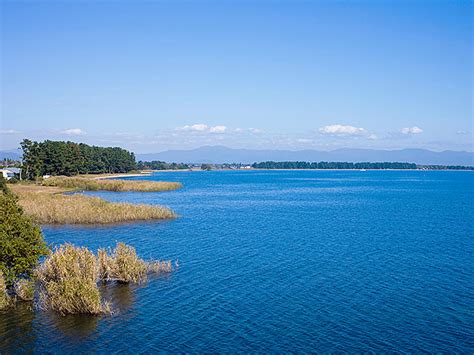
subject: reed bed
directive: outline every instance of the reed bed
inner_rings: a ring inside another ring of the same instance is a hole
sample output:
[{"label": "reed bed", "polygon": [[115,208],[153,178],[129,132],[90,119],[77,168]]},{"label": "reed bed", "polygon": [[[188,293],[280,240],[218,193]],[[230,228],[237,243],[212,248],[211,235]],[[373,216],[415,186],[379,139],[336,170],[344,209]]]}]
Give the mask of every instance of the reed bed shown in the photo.
[{"label": "reed bed", "polygon": [[109,191],[122,192],[126,191],[147,192],[172,191],[183,187],[180,183],[175,182],[153,181],[127,180],[101,179],[95,179],[80,177],[67,177],[60,176],[48,178],[42,181],[42,186],[52,186],[71,189],[75,189],[91,191],[104,190]]},{"label": "reed bed", "polygon": [[[118,243],[114,249],[99,249],[97,255],[84,247],[78,247],[67,243],[56,248],[35,271],[32,279],[20,279],[14,285],[12,290],[17,298],[26,301],[35,301],[35,291],[38,296],[36,304],[42,309],[56,311],[63,315],[70,314],[90,314],[94,315],[107,313],[111,313],[110,303],[103,301],[98,284],[100,282],[141,283],[146,281],[149,273],[165,273],[173,271],[171,261],[161,261],[147,262],[139,258],[134,248],[123,243]],[[11,298],[8,294],[5,280],[0,270],[0,309],[5,309],[13,303]]]},{"label": "reed bed", "polygon": [[92,252],[86,248],[76,247],[70,244],[64,244],[53,252],[37,270],[36,275],[41,286],[40,291],[40,303],[42,308],[56,311],[62,314],[97,314],[104,313],[109,311],[108,305],[102,303],[100,293],[97,284],[98,266],[96,258]]},{"label": "reed bed", "polygon": [[25,213],[31,217],[36,223],[43,224],[109,224],[123,222],[143,220],[152,220],[171,219],[177,216],[172,210],[164,207],[141,204],[119,203],[115,203],[109,202],[97,197],[91,197],[78,194],[74,195],[55,194],[44,192],[39,192],[34,189],[26,189],[21,187],[13,190],[19,196],[19,203],[23,208]]},{"label": "reed bed", "polygon": [[98,314],[111,312],[109,304],[101,299],[100,291],[97,285],[99,281],[105,282],[140,283],[146,281],[148,272],[172,272],[171,261],[148,263],[138,257],[134,248],[123,243],[118,243],[115,249],[106,250],[99,249],[96,257],[89,249],[82,247],[76,247],[70,244],[65,244],[56,249],[34,273],[39,283],[40,306],[44,309],[50,309],[63,314]]}]

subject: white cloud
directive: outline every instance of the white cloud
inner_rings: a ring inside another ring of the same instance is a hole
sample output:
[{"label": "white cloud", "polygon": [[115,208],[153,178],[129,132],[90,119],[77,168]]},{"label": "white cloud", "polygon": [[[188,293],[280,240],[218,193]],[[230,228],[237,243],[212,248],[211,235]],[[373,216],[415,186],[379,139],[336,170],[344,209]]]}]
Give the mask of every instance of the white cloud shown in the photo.
[{"label": "white cloud", "polygon": [[0,130],[0,134],[5,135],[9,135],[21,133],[19,131],[11,129],[6,129],[8,130]]},{"label": "white cloud", "polygon": [[256,134],[262,133],[263,131],[257,128],[231,128],[224,125],[208,126],[207,124],[199,123],[200,124],[195,124],[182,126],[175,129],[175,131],[187,132],[206,133],[222,134],[225,133],[244,133],[246,132]]},{"label": "white cloud", "polygon": [[199,132],[207,133],[223,133],[227,131],[227,127],[222,125],[213,126],[211,127],[205,124],[201,123],[198,124],[188,125],[176,128],[177,131]]},{"label": "white cloud", "polygon": [[375,140],[378,139],[378,136],[374,134],[369,134],[367,138],[371,140]]},{"label": "white cloud", "polygon": [[194,124],[192,125],[187,125],[180,127],[177,128],[177,130],[184,131],[188,131],[203,132],[208,131],[209,127],[205,124]]},{"label": "white cloud", "polygon": [[364,128],[360,128],[352,126],[346,125],[335,124],[333,125],[329,125],[319,128],[319,132],[326,135],[341,136],[359,136],[367,134],[367,132]]},{"label": "white cloud", "polygon": [[400,130],[402,134],[419,134],[423,132],[423,129],[420,128],[416,126],[412,126],[414,127],[407,127],[403,128]]},{"label": "white cloud", "polygon": [[214,133],[222,133],[226,132],[227,128],[227,127],[222,125],[218,125],[218,126],[211,127],[209,128],[209,132]]},{"label": "white cloud", "polygon": [[79,128],[73,128],[69,129],[66,129],[59,132],[60,133],[65,135],[74,136],[85,135],[86,133],[86,132]]}]

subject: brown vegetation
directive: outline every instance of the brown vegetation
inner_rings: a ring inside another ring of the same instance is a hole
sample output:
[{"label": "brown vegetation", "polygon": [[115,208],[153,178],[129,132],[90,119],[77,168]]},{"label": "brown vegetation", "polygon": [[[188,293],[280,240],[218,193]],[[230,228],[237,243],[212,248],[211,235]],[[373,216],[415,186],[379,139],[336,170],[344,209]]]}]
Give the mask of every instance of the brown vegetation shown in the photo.
[{"label": "brown vegetation", "polygon": [[52,253],[38,269],[36,275],[41,286],[40,291],[40,299],[42,307],[46,309],[51,309],[63,314],[75,314],[79,313],[94,314],[102,313],[108,310],[107,306],[102,304],[99,290],[97,284],[98,267],[96,258],[93,253],[86,248],[75,247],[70,244],[65,244]]},{"label": "brown vegetation", "polygon": [[138,257],[134,248],[123,243],[118,243],[116,247],[108,253],[105,249],[99,249],[97,257],[86,248],[76,247],[70,244],[63,245],[55,250],[36,271],[36,275],[40,288],[40,303],[42,308],[54,310],[63,314],[75,314],[79,313],[92,314],[107,313],[111,311],[108,304],[103,302],[97,284],[100,281],[104,282],[139,283],[146,281],[148,272],[172,272],[171,261],[164,261],[148,263]]},{"label": "brown vegetation", "polygon": [[170,219],[176,217],[175,213],[169,209],[164,207],[141,204],[119,203],[115,203],[109,202],[97,197],[91,197],[78,194],[74,195],[65,195],[60,193],[68,190],[64,188],[17,184],[12,186],[12,190],[19,196],[19,203],[23,208],[25,213],[31,217],[35,222],[42,224],[106,224],[142,220],[147,220]]},{"label": "brown vegetation", "polygon": [[116,281],[126,283],[139,283],[146,280],[147,274],[147,263],[138,257],[134,248],[123,243],[118,243],[116,247],[109,256],[104,249],[100,249],[98,253],[99,267],[99,274],[102,280],[111,281]]},{"label": "brown vegetation", "polygon": [[152,181],[128,180],[100,179],[94,179],[82,177],[65,177],[60,176],[56,177],[52,177],[42,181],[42,186],[51,186],[74,189],[94,191],[101,190],[121,192],[126,191],[155,192],[176,190],[182,187],[181,183],[174,182]]}]

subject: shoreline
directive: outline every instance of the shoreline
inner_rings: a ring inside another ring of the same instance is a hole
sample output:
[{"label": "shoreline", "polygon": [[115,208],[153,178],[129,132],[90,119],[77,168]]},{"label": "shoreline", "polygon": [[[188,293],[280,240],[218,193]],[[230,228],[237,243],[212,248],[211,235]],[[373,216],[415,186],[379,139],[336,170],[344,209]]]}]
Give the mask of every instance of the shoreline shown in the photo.
[{"label": "shoreline", "polygon": [[[474,169],[279,169],[257,168],[253,168],[249,169],[213,169],[209,171],[362,171],[360,172],[369,171],[432,171],[466,171],[464,172],[474,171]],[[116,177],[138,176],[148,176],[154,173],[158,173],[165,172],[163,173],[174,172],[204,172],[210,170],[192,169],[178,169],[174,170],[170,169],[164,170],[153,170],[146,174],[140,174],[119,176]],[[110,178],[108,177],[103,177],[103,179]]]}]

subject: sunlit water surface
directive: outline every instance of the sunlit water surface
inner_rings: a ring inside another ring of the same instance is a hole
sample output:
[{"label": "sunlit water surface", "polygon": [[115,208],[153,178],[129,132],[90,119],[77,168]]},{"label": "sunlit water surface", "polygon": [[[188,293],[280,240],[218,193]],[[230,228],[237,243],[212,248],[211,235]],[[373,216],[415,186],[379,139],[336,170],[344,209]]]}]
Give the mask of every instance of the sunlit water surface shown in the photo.
[{"label": "sunlit water surface", "polygon": [[293,351],[446,351],[473,352],[474,299],[473,284],[473,172],[372,171],[223,171],[158,173],[144,179],[178,181],[184,184],[183,190],[161,193],[126,193],[104,192],[88,193],[108,200],[167,205],[181,216],[174,221],[128,224],[105,227],[43,227],[46,241],[54,244],[69,242],[94,248],[110,246],[120,240],[133,245],[144,259],[179,259],[179,267],[172,275],[150,278],[147,284],[139,286],[113,286],[104,290],[104,296],[113,302],[115,315],[103,317],[75,316],[62,317],[45,312],[32,312],[26,304],[0,316],[0,351],[70,352],[163,351],[180,352]]}]

